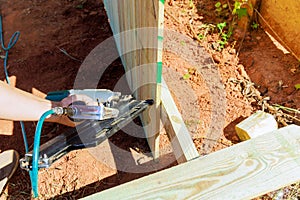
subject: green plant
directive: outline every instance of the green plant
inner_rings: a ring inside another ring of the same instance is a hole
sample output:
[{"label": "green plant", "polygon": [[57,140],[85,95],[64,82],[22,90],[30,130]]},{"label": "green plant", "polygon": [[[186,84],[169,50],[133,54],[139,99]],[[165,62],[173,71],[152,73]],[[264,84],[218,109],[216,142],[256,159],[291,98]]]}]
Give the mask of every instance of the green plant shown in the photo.
[{"label": "green plant", "polygon": [[258,29],[259,25],[258,23],[254,22],[253,22],[251,26],[252,29]]},{"label": "green plant", "polygon": [[206,37],[202,34],[198,34],[197,36],[199,40],[201,40],[205,38]]},{"label": "green plant", "polygon": [[227,24],[226,22],[222,22],[222,23],[217,24],[217,28],[218,28],[220,33],[223,33],[223,31]]},{"label": "green plant", "polygon": [[216,12],[218,16],[222,17],[223,16],[225,17],[229,15],[228,8],[228,4],[222,4],[221,2],[217,2],[215,5],[215,12]]},{"label": "green plant", "polygon": [[295,87],[296,90],[300,90],[300,84],[296,84]]},{"label": "green plant", "polygon": [[219,50],[223,49],[228,42],[228,41],[230,38],[232,34],[233,28],[231,25],[228,30],[228,31],[223,30],[226,28],[227,24],[226,22],[222,22],[222,23],[217,24],[217,27],[219,31],[220,40],[218,42],[220,46],[219,45]]},{"label": "green plant", "polygon": [[195,8],[195,4],[194,4],[193,0],[189,0],[189,7],[190,9],[194,9]]},{"label": "green plant", "polygon": [[245,3],[247,3],[247,0],[244,0],[241,2],[237,0],[235,0],[234,7],[234,8],[232,12],[233,15],[237,15],[239,20],[241,18],[244,16],[247,16],[248,14],[247,10],[246,8],[242,8],[242,5]]},{"label": "green plant", "polygon": [[180,41],[180,43],[183,47],[184,46],[186,45],[185,41]]},{"label": "green plant", "polygon": [[196,75],[195,74],[196,69],[193,67],[190,68],[189,67],[187,73],[184,74],[182,78],[185,80],[189,79],[192,75]]},{"label": "green plant", "polygon": [[188,80],[189,79],[191,75],[189,73],[185,73],[187,74],[184,74],[182,78],[184,79],[182,80]]}]

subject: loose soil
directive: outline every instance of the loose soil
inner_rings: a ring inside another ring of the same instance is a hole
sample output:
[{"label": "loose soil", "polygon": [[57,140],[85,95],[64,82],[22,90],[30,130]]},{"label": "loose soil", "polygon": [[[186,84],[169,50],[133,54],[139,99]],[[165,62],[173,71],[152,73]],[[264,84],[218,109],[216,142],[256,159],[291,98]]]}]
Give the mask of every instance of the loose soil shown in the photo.
[{"label": "loose soil", "polygon": [[[240,141],[234,132],[234,127],[238,122],[247,117],[260,107],[254,98],[245,93],[247,88],[244,83],[251,79],[264,97],[270,97],[270,102],[297,109],[300,109],[300,96],[294,85],[299,83],[300,77],[300,71],[299,62],[293,57],[280,51],[262,29],[248,31],[245,35],[233,37],[229,44],[221,51],[216,50],[218,36],[217,32],[209,31],[200,43],[207,55],[215,63],[220,75],[220,80],[224,86],[226,102],[222,132],[219,137],[210,138],[207,131],[215,121],[212,115],[214,104],[208,81],[198,72],[199,66],[195,66],[172,52],[164,52],[163,59],[164,69],[163,74],[179,109],[191,133],[195,144],[200,154],[206,154],[230,146]],[[72,89],[80,64],[93,48],[112,35],[104,8],[103,2],[94,0],[65,0],[61,1],[51,0],[46,1],[38,0],[31,1],[19,0],[1,1],[0,10],[3,16],[4,36],[7,41],[12,33],[17,30],[21,31],[21,36],[17,44],[11,51],[9,63],[9,74],[16,76],[16,86],[21,89],[30,92],[38,90],[43,93],[57,90]],[[101,156],[96,158],[92,152],[87,150],[73,151],[47,169],[39,170],[39,187],[40,199],[77,199],[132,180],[177,164],[171,150],[169,141],[163,131],[160,143],[162,150],[162,157],[159,163],[154,162],[148,155],[149,151],[146,140],[140,137],[140,131],[134,129],[136,124],[141,124],[138,120],[129,126],[135,135],[131,136],[121,131],[110,138],[110,144],[106,143],[93,149],[94,152],[100,152]],[[202,33],[204,24],[215,24],[222,22],[223,18],[217,17],[214,11],[216,1],[197,0],[192,6],[186,1],[166,0],[165,27],[193,38],[195,34]],[[28,172],[18,169],[0,199],[31,199],[31,190]],[[107,69],[98,84],[98,88],[104,88],[113,89],[115,84],[122,76],[124,72],[120,59],[116,59]],[[14,126],[13,135],[0,135],[0,151],[15,148],[23,158],[24,151],[20,125],[16,122]],[[44,124],[42,143],[61,133],[70,127],[54,124]],[[36,123],[25,122],[29,144],[32,145]],[[204,150],[204,146],[212,141],[213,146],[208,153]],[[128,154],[125,159],[117,149],[125,150]],[[4,80],[4,75],[0,73],[0,79]],[[268,199],[272,195],[266,195],[263,199]],[[72,58],[61,51],[66,51]]]}]

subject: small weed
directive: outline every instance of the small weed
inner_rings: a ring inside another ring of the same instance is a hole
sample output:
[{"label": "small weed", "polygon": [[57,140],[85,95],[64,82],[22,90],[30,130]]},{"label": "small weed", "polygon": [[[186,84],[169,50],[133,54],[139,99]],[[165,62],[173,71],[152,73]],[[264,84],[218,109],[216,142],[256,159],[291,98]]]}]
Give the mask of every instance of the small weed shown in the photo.
[{"label": "small weed", "polygon": [[199,40],[201,40],[205,38],[206,37],[202,34],[198,34],[198,36],[197,36]]},{"label": "small weed", "polygon": [[194,9],[195,8],[195,4],[194,4],[193,0],[189,0],[189,7],[190,9]]},{"label": "small weed", "polygon": [[234,8],[232,12],[233,15],[237,15],[238,17],[238,19],[240,19],[245,16],[248,16],[248,13],[247,8],[242,8],[243,3],[244,4],[247,4],[251,6],[249,7],[253,7],[252,6],[251,2],[250,4],[248,2],[248,0],[243,0],[242,2],[235,0],[234,7]]},{"label": "small weed", "polygon": [[187,74],[184,74],[182,78],[184,79],[182,80],[188,80],[189,79],[191,75],[189,73],[185,73]]},{"label": "small weed", "polygon": [[241,8],[237,10],[237,15],[239,20],[240,19],[245,16],[248,16],[248,13],[246,8]]},{"label": "small weed", "polygon": [[256,30],[257,29],[259,28],[259,24],[255,22],[253,22],[251,26],[251,28]]},{"label": "small weed", "polygon": [[218,12],[221,12],[222,10],[222,6],[221,2],[217,2],[215,5],[215,9],[216,8],[215,10]]},{"label": "small weed", "polygon": [[300,84],[296,84],[295,87],[296,90],[300,90]]},{"label": "small weed", "polygon": [[188,72],[187,73],[183,75],[182,79],[185,80],[191,79],[189,78],[193,75],[195,75],[196,71],[197,70],[193,67],[189,68],[188,67]]},{"label": "small weed", "polygon": [[217,24],[217,28],[219,29],[219,35],[221,39],[221,40],[218,41],[219,45],[220,45],[219,47],[219,51],[224,48],[230,38],[232,34],[233,28],[230,26],[228,31],[227,32],[223,30],[226,28],[227,24],[226,22],[222,22],[222,23]]},{"label": "small weed", "polygon": [[183,47],[184,46],[186,45],[185,41],[180,41],[180,43]]},{"label": "small weed", "polygon": [[218,27],[220,35],[222,32],[223,34],[223,29],[226,27],[227,23],[226,22],[222,22],[222,23],[217,24],[217,29]]},{"label": "small weed", "polygon": [[219,17],[228,17],[229,15],[228,8],[228,4],[222,4],[221,2],[217,2],[215,5],[215,11]]}]

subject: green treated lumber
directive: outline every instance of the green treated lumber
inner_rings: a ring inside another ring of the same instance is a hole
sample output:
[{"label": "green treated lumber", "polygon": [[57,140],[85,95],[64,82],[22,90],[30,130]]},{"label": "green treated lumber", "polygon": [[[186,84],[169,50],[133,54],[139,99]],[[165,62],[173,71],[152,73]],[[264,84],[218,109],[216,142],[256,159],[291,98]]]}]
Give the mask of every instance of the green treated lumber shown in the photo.
[{"label": "green treated lumber", "polygon": [[152,199],[211,199],[216,200],[231,199],[250,199],[291,184],[300,180],[300,126],[292,125],[287,127],[271,132],[216,152],[185,163],[133,181],[84,198],[85,200],[102,199],[123,199]]},{"label": "green treated lumber", "polygon": [[161,119],[167,134],[171,142],[174,154],[178,163],[182,163],[199,157],[199,154],[194,144],[191,136],[183,120],[179,111],[178,110],[165,81],[162,79],[161,110]]},{"label": "green treated lumber", "polygon": [[147,139],[154,158],[158,158],[159,154],[160,109],[160,82],[162,74],[160,64],[162,61],[162,40],[157,39],[162,36],[161,35],[163,27],[164,9],[164,5],[162,1],[156,0],[103,0],[110,24],[122,62],[126,72],[126,78],[135,98],[144,100],[145,99],[153,99],[155,104],[142,114],[142,120]]}]

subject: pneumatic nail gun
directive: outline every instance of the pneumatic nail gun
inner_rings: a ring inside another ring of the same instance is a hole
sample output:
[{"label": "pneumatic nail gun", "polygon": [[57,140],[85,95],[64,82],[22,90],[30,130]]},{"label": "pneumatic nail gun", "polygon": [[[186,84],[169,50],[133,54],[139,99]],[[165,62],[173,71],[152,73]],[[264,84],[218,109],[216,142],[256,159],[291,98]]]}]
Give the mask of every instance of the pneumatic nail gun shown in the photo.
[{"label": "pneumatic nail gun", "polygon": [[[141,100],[143,101],[136,100],[130,95],[123,95],[119,92],[115,92],[104,89],[89,89],[77,90],[73,89],[71,90],[57,91],[48,93],[46,99],[53,101],[60,101],[70,95],[86,95],[95,101],[98,105],[73,104],[66,107],[57,108],[56,113],[63,115],[66,115],[71,119],[75,121],[81,120],[82,122],[74,128],[71,128],[67,131],[59,135],[40,146],[39,168],[48,168],[52,164],[70,151],[85,148],[94,147],[100,144],[125,126],[154,103],[153,100]],[[32,166],[32,151],[25,154],[25,157],[20,160],[21,169],[30,170]]]}]

